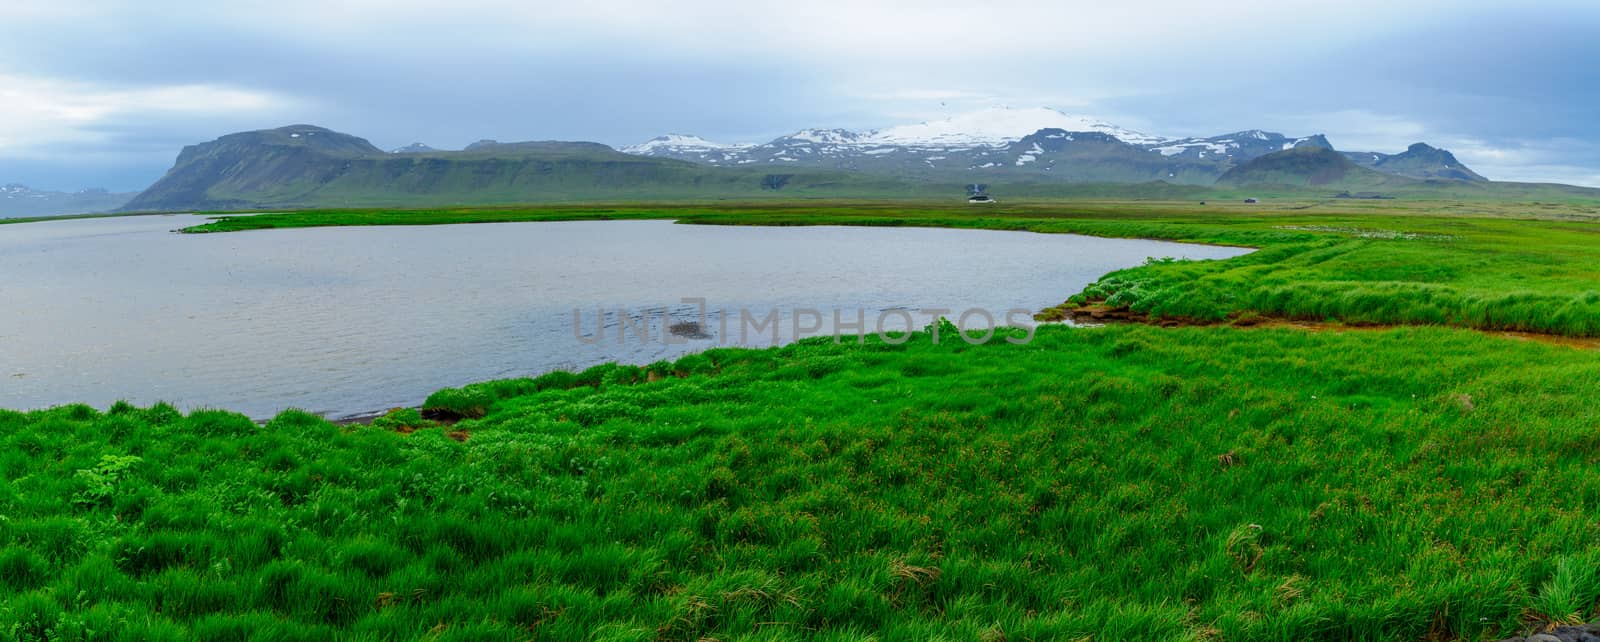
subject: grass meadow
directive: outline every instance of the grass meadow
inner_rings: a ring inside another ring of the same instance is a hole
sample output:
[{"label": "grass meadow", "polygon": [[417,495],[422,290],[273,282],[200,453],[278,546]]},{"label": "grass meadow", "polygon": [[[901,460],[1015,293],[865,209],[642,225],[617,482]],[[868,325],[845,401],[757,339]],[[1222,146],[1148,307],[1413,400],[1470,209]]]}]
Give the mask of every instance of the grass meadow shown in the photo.
[{"label": "grass meadow", "polygon": [[1600,595],[1600,429],[1600,363],[1591,351],[1443,328],[1320,332],[1274,329],[1045,326],[1031,344],[932,342],[924,333],[901,345],[813,340],[765,351],[722,349],[643,367],[613,365],[438,392],[428,406],[468,418],[446,427],[405,409],[366,426],[341,426],[292,410],[261,426],[236,413],[125,406],[0,413],[0,633],[17,640],[238,640],[242,639],[625,640],[1074,640],[1488,639],[1527,627],[1592,618]]},{"label": "grass meadow", "polygon": [[935,225],[1158,238],[1260,247],[1248,256],[1210,263],[1160,261],[1109,275],[1076,298],[1189,320],[1233,321],[1260,316],[1340,322],[1321,331],[1280,327],[1041,326],[1032,342],[973,344],[920,332],[903,343],[815,339],[768,350],[718,349],[648,366],[616,365],[440,390],[420,409],[397,409],[367,425],[339,425],[293,410],[262,424],[226,410],[68,406],[32,412],[0,411],[0,640],[1180,640],[1489,640],[1600,615],[1600,352],[1470,329],[1518,330],[1576,337],[1600,336],[1600,247],[1587,205],[1313,202],[1264,207],[1137,203],[1010,205],[980,211],[890,205],[295,211],[218,220],[195,232],[306,226],[660,217],[705,224]]}]

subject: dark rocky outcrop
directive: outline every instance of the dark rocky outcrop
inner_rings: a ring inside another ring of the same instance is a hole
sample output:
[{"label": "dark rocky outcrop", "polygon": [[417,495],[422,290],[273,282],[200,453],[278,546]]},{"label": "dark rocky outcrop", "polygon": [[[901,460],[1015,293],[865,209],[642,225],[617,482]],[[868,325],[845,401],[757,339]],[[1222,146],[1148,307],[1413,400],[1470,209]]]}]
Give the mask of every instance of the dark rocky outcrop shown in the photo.
[{"label": "dark rocky outcrop", "polygon": [[1600,642],[1600,622],[1582,625],[1557,627],[1544,632],[1505,639],[1501,642]]}]

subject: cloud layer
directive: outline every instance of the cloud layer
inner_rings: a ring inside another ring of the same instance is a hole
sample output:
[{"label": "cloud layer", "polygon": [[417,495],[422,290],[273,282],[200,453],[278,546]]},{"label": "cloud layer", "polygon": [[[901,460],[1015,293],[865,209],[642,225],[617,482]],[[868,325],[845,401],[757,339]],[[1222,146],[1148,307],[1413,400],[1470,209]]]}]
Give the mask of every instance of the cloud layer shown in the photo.
[{"label": "cloud layer", "polygon": [[1600,96],[1600,6],[1574,0],[1537,0],[1512,10],[1486,0],[1349,0],[1339,3],[1296,0],[1057,2],[680,1],[534,2],[507,0],[288,0],[239,2],[80,0],[8,0],[0,9],[0,179],[66,189],[95,183],[136,190],[158,177],[182,146],[233,131],[308,121],[364,136],[387,148],[419,140],[449,148],[481,138],[595,140],[619,146],[672,130],[732,141],[758,141],[805,126],[878,127],[993,104],[1054,106],[1165,135],[1209,135],[1250,128],[1275,129],[1295,136],[1325,131],[1339,148],[1395,152],[1420,139],[1446,147],[1490,178],[1600,184],[1600,125],[1589,115]]}]

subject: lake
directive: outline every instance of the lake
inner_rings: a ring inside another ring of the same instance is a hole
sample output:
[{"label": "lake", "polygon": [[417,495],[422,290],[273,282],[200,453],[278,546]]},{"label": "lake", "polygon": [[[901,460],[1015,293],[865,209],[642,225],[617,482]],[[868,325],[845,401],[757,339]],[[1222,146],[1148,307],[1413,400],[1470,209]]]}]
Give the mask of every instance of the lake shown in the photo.
[{"label": "lake", "polygon": [[[1238,248],[1033,233],[915,228],[698,226],[659,221],[568,222],[277,230],[185,236],[170,231],[205,221],[200,216],[176,215],[60,221],[0,226],[0,407],[25,410],[81,401],[102,408],[118,400],[231,409],[264,419],[293,406],[337,418],[396,406],[415,406],[437,388],[616,361],[641,364],[722,345],[766,345],[830,331],[834,321],[897,330],[928,325],[928,310],[985,310],[1003,326],[1007,309],[1034,311],[1057,304],[1107,272],[1140,264],[1150,256],[1219,260],[1248,252]],[[969,326],[986,327],[982,315],[972,314]]]}]

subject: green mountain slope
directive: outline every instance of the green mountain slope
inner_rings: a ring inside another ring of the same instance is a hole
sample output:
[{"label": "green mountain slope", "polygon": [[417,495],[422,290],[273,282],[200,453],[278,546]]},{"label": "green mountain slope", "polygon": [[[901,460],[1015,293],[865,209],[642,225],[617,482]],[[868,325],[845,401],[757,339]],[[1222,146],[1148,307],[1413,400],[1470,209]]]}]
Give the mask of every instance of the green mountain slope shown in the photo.
[{"label": "green mountain slope", "polygon": [[1347,189],[1356,188],[1382,188],[1404,187],[1417,183],[1414,179],[1379,172],[1359,166],[1341,153],[1321,146],[1302,146],[1256,158],[1230,170],[1217,180],[1218,185],[1283,185],[1288,186]]},{"label": "green mountain slope", "polygon": [[167,175],[126,205],[124,211],[213,210],[308,207],[510,203],[691,197],[706,198],[849,194],[871,196],[911,195],[919,188],[904,181],[826,170],[775,172],[771,169],[747,170],[708,168],[683,161],[627,155],[595,143],[549,142],[501,143],[486,140],[459,152],[386,153],[360,138],[305,124],[237,134],[185,148]]},{"label": "green mountain slope", "polygon": [[1482,182],[1488,180],[1456,159],[1451,152],[1418,142],[1412,145],[1403,153],[1392,155],[1365,152],[1344,154],[1358,165],[1379,171],[1414,178]]}]

